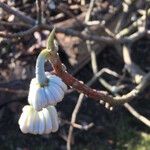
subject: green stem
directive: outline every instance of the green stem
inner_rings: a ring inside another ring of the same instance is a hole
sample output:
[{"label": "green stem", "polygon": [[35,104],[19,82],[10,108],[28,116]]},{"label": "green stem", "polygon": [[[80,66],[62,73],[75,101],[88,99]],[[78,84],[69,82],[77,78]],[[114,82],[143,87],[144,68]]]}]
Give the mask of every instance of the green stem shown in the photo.
[{"label": "green stem", "polygon": [[35,70],[37,80],[38,82],[41,86],[45,85],[45,84],[47,80],[47,78],[45,74],[44,63],[45,65],[46,58],[48,51],[47,50],[43,50],[39,55],[36,62],[36,72]]}]

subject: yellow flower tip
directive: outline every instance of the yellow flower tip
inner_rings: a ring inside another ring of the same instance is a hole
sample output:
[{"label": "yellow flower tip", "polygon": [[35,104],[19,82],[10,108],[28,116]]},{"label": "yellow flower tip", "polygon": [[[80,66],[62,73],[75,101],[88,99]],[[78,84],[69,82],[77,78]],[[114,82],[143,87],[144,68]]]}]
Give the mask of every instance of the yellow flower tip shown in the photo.
[{"label": "yellow flower tip", "polygon": [[52,50],[53,52],[54,48],[54,42],[55,32],[56,28],[54,27],[49,36],[47,40],[47,44],[46,49],[48,50]]},{"label": "yellow flower tip", "polygon": [[40,55],[44,56],[44,59],[46,57],[49,52],[47,49],[43,49],[40,53]]}]

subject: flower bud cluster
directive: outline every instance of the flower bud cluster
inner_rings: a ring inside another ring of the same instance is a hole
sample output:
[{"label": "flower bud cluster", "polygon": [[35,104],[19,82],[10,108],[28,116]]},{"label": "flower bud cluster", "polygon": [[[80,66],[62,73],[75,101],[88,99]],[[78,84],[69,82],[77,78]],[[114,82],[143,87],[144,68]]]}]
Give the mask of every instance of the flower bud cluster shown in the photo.
[{"label": "flower bud cluster", "polygon": [[28,103],[31,105],[27,105],[21,110],[23,111],[18,122],[21,130],[23,133],[40,134],[48,134],[52,132],[56,132],[58,129],[59,124],[58,121],[58,117],[57,112],[55,108],[55,105],[63,99],[64,95],[67,90],[67,86],[62,80],[62,79],[55,75],[51,75],[50,73],[46,73],[44,69],[44,64],[50,51],[47,50],[43,50],[39,55],[36,62],[36,69],[35,71],[36,77],[31,80],[28,97]]},{"label": "flower bud cluster", "polygon": [[35,110],[40,111],[41,109],[46,107],[50,105],[55,105],[63,99],[64,95],[67,90],[67,87],[65,83],[60,78],[55,75],[47,74],[47,85],[42,86],[38,85],[38,82],[36,78],[35,78],[31,80],[29,92],[28,99],[29,104],[32,105]]},{"label": "flower bud cluster", "polygon": [[47,80],[47,84],[43,86],[40,86],[37,79],[35,78],[32,79],[30,85],[28,99],[29,105],[24,106],[23,111],[20,118],[18,123],[19,123],[20,128],[23,133],[42,134],[47,134],[52,132],[56,132],[58,129],[58,117],[57,112],[54,105],[55,105],[62,100],[67,89],[67,87],[65,83],[60,78],[55,75],[47,74],[46,72]]},{"label": "flower bud cluster", "polygon": [[57,112],[54,106],[49,106],[46,108],[44,108],[40,111],[36,111],[32,106],[28,105],[25,105],[23,109],[23,113],[22,113],[18,122],[21,130],[24,133],[38,134],[49,134],[51,132],[56,132],[58,129],[58,119]]}]

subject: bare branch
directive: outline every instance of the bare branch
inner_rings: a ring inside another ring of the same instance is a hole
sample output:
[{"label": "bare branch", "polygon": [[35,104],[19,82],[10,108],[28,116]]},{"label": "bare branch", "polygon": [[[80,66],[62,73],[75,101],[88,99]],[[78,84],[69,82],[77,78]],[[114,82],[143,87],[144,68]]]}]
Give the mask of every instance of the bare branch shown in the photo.
[{"label": "bare branch", "polygon": [[39,26],[42,22],[43,16],[43,11],[42,7],[41,0],[36,0],[37,14],[37,18],[38,24]]},{"label": "bare branch", "polygon": [[130,50],[131,52],[129,45],[123,45],[123,58],[125,63],[125,67],[129,73],[130,73],[132,78],[133,78],[135,83],[139,84],[140,83],[142,79],[145,74],[146,73],[142,71],[138,65],[133,62],[132,61],[130,54]]},{"label": "bare branch", "polygon": [[90,3],[88,10],[85,17],[85,23],[87,23],[90,19],[93,7],[94,7],[95,0],[91,0]]},{"label": "bare branch", "polygon": [[32,25],[23,23],[13,22],[0,21],[0,25],[3,26],[13,27],[17,27],[22,28],[20,27],[28,28],[32,27]]},{"label": "bare branch", "polygon": [[12,8],[6,4],[2,2],[0,2],[0,7],[6,11],[7,12],[11,14],[13,14],[17,17],[22,21],[29,24],[34,25],[35,25],[35,23],[34,19],[30,18],[31,17],[26,16],[20,11],[15,8]]},{"label": "bare branch", "polygon": [[116,104],[118,100],[118,102],[124,104],[122,103],[129,102],[131,100],[144,90],[150,83],[150,72],[146,74],[142,79],[141,83],[135,87],[132,91],[125,95],[121,96],[114,97],[114,99],[116,102]]},{"label": "bare branch", "polygon": [[0,36],[6,38],[20,38],[31,34],[35,32],[36,31],[40,30],[40,26],[35,26],[25,31],[20,32],[12,34],[0,32]]},{"label": "bare branch", "polygon": [[[138,113],[130,104],[126,103],[125,102],[124,106],[132,115],[142,122],[149,127],[150,127],[150,120]],[[113,91],[114,88],[113,87],[115,86],[112,86],[104,80],[105,81],[101,84],[105,85],[103,86],[113,93],[114,89]],[[117,86],[114,87],[118,88]]]},{"label": "bare branch", "polygon": [[[71,124],[74,124],[75,123],[77,114],[83,101],[84,95],[85,94],[80,94],[79,98],[78,99],[77,103],[72,114],[71,120]],[[67,150],[71,150],[71,144],[72,138],[73,128],[75,127],[71,126],[70,126],[67,140]]]},{"label": "bare branch", "polygon": [[149,127],[150,127],[150,120],[138,113],[132,106],[127,103],[125,103],[124,106],[132,115],[142,122]]}]

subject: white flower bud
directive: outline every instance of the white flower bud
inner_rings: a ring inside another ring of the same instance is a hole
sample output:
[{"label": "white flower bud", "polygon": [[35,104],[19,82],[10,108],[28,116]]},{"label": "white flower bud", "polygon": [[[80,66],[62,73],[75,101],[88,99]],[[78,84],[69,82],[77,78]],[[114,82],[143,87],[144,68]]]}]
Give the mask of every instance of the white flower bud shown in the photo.
[{"label": "white flower bud", "polygon": [[24,133],[38,134],[48,134],[52,132],[56,132],[57,131],[59,126],[58,121],[58,117],[57,112],[54,106],[50,106],[46,108],[44,108],[40,111],[39,112],[33,109],[35,108],[31,107],[33,106],[27,105],[25,107],[24,105],[23,111],[18,122],[21,130]]},{"label": "white flower bud", "polygon": [[57,116],[57,112],[55,108],[56,107],[48,107],[47,110],[48,108],[50,115],[51,113],[52,127],[52,132],[56,132],[57,131],[59,127],[58,120],[56,114]]},{"label": "white flower bud", "polygon": [[30,84],[28,99],[29,104],[32,105],[35,110],[39,111],[43,108],[47,107],[49,105],[55,105],[62,100],[67,89],[67,87],[65,83],[58,77],[55,75],[47,75],[47,80],[48,78],[47,84],[42,87],[40,87],[36,78],[32,79],[31,83]]}]

